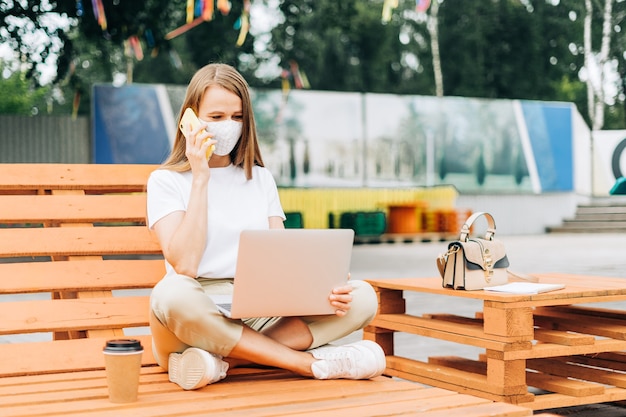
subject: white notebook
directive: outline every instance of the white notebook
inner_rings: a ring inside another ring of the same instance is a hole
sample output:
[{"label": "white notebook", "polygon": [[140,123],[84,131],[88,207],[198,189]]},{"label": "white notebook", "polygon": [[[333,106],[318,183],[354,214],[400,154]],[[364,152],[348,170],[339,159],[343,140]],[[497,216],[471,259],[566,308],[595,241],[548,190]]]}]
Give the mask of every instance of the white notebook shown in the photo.
[{"label": "white notebook", "polygon": [[530,282],[512,282],[507,284],[483,288],[485,291],[489,291],[516,294],[536,294],[558,290],[565,288],[565,284],[538,283]]}]

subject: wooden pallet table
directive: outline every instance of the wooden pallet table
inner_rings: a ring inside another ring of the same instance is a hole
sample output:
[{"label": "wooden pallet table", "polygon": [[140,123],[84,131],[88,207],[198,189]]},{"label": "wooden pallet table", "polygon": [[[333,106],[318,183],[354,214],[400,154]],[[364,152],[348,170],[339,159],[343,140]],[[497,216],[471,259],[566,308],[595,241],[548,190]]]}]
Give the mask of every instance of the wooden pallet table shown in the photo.
[{"label": "wooden pallet table", "polygon": [[[489,399],[517,404],[537,410],[622,400],[626,398],[626,310],[600,308],[596,303],[626,300],[626,279],[555,274],[533,274],[541,282],[566,284],[565,289],[536,295],[519,295],[477,291],[457,291],[441,287],[441,278],[377,279],[367,280],[376,288],[379,299],[379,314],[364,333],[364,338],[378,341],[388,356],[386,374]],[[423,361],[394,355],[394,332],[402,332],[439,339],[484,349],[477,359],[443,355]],[[407,314],[404,292],[416,292],[442,296],[441,312],[418,315]],[[447,314],[445,306],[454,301],[453,297],[482,300],[482,310],[471,317]]]}]

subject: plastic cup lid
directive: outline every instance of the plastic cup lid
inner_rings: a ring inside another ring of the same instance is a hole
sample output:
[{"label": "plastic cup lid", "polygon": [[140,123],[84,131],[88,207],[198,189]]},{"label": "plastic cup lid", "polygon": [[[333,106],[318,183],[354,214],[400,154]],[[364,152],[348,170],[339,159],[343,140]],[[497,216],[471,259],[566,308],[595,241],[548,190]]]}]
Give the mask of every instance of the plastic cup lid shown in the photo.
[{"label": "plastic cup lid", "polygon": [[143,348],[139,340],[131,339],[116,339],[107,341],[104,351],[114,353],[129,352],[133,352],[142,351]]}]

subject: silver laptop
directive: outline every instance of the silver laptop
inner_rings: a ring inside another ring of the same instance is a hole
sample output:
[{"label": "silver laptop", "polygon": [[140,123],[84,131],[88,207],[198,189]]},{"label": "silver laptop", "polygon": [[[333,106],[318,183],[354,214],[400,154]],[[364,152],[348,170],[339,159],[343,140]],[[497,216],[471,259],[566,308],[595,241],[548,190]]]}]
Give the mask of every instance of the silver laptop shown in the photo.
[{"label": "silver laptop", "polygon": [[233,296],[211,296],[223,315],[234,318],[319,315],[335,313],[335,308],[331,306],[328,298],[333,288],[344,285],[348,279],[354,235],[354,231],[350,229],[274,229],[270,230],[246,230],[241,233],[239,245]]}]

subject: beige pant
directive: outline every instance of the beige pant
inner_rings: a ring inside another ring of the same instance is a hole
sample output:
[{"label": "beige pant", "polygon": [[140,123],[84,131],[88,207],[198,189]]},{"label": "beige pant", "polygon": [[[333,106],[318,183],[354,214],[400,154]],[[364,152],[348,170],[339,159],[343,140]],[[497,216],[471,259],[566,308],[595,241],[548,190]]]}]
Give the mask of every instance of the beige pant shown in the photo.
[{"label": "beige pant", "polygon": [[[263,318],[236,320],[227,318],[220,313],[211,299],[207,294],[225,294],[232,293],[232,279],[221,280],[200,278],[196,279],[172,273],[165,276],[154,288],[151,295],[150,327],[153,338],[153,352],[158,364],[167,370],[169,353],[181,352],[190,347],[197,347],[226,358],[240,339],[245,324],[258,332],[272,325],[278,318]],[[377,310],[377,297],[372,287],[367,282],[354,280],[350,282],[354,289],[352,293],[353,299],[349,312],[343,317],[331,315],[301,317],[307,324],[313,337],[312,348],[332,342],[364,327],[374,318]]]}]

